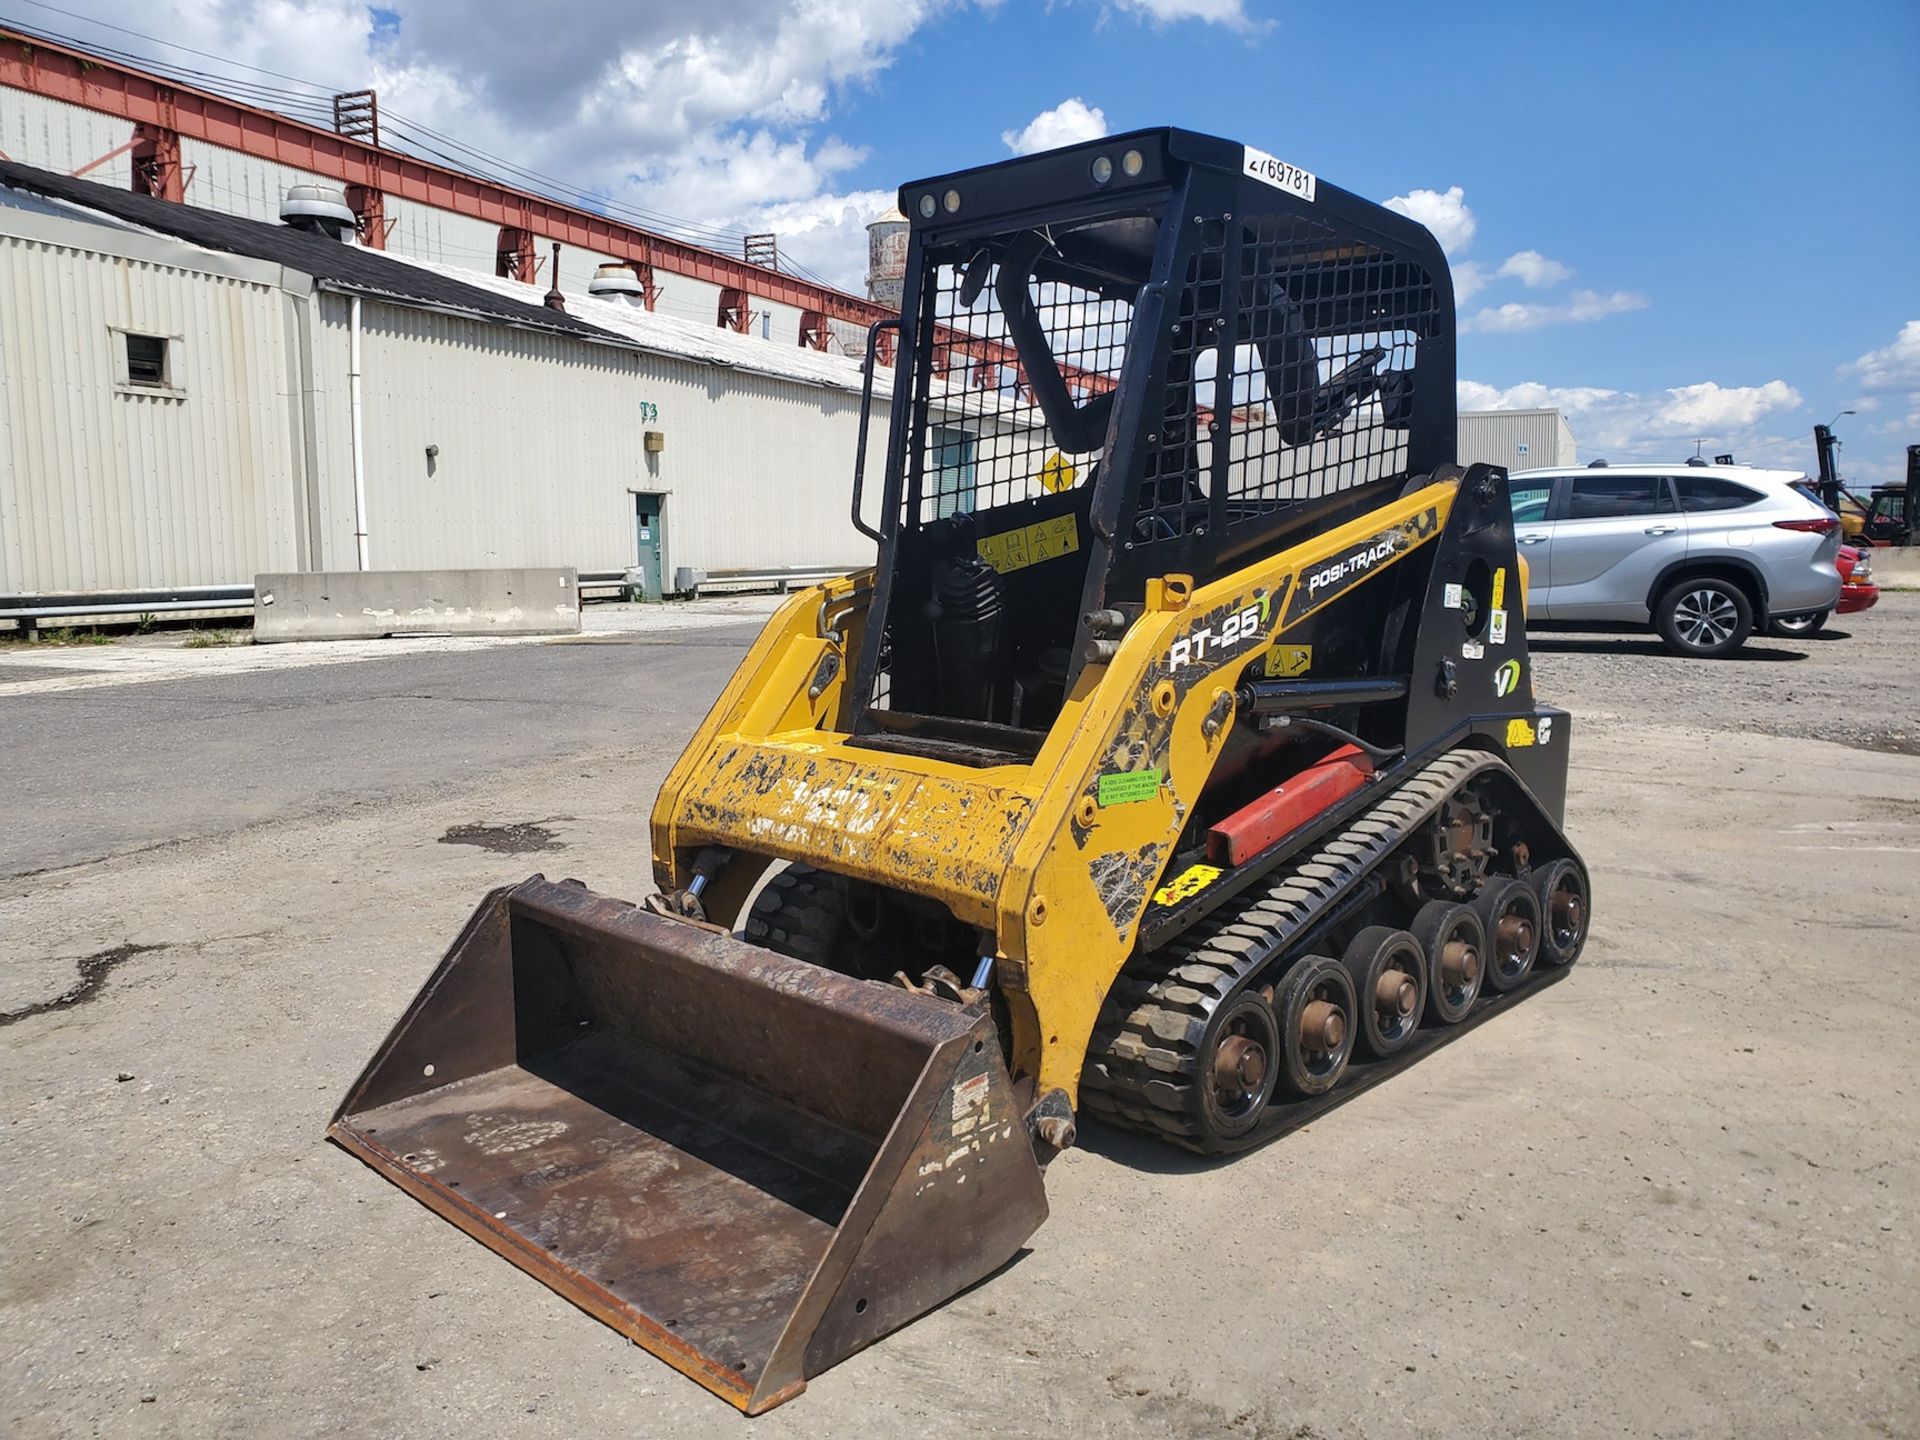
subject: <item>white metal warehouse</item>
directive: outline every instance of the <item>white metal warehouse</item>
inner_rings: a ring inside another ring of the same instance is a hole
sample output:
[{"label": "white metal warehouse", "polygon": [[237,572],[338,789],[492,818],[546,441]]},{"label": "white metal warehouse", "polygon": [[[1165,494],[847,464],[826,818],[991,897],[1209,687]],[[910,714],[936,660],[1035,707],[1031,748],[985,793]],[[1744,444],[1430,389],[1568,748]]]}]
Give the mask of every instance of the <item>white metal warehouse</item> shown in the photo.
[{"label": "white metal warehouse", "polygon": [[1574,465],[1577,452],[1575,437],[1563,413],[1555,407],[1526,409],[1461,412],[1458,417],[1457,455],[1462,465],[1480,462],[1501,465],[1511,470]]},{"label": "white metal warehouse", "polygon": [[[261,570],[356,569],[359,529],[373,569],[572,564],[584,571],[620,570],[649,559],[639,523],[657,517],[655,563],[668,586],[676,566],[707,570],[852,565],[870,552],[847,518],[861,375],[859,363],[606,301],[569,295],[564,313],[524,303],[527,286],[389,257],[318,234],[222,215],[4,163],[0,167],[0,593],[94,592],[247,583]],[[359,342],[358,466],[353,387],[356,317]]]}]

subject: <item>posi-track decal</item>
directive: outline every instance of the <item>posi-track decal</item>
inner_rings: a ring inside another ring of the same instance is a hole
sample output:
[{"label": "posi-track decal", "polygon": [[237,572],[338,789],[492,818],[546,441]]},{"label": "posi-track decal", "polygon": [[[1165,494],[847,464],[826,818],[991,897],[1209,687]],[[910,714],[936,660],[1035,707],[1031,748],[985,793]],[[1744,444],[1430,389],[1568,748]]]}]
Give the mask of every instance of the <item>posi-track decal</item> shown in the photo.
[{"label": "posi-track decal", "polygon": [[1339,596],[1352,586],[1439,531],[1440,518],[1438,506],[1430,506],[1397,525],[1349,547],[1345,552],[1308,567],[1296,578],[1289,594],[1283,620],[1283,629]]}]

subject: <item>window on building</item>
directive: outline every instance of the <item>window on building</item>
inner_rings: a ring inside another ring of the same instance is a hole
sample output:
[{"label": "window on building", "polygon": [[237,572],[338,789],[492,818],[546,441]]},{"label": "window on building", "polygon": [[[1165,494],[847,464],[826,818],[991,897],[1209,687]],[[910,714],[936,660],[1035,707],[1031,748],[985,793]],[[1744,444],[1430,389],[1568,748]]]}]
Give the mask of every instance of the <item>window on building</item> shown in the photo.
[{"label": "window on building", "polygon": [[1666,479],[1658,476],[1606,476],[1582,475],[1573,481],[1566,518],[1572,520],[1643,516],[1669,512],[1673,509]]},{"label": "window on building", "polygon": [[955,427],[936,427],[931,430],[929,464],[926,479],[926,493],[934,502],[933,513],[938,516],[973,510],[976,480],[974,436],[967,430]]},{"label": "window on building", "polygon": [[167,338],[129,333],[124,335],[127,355],[127,380],[130,385],[163,388],[169,387],[168,362],[169,344]]}]

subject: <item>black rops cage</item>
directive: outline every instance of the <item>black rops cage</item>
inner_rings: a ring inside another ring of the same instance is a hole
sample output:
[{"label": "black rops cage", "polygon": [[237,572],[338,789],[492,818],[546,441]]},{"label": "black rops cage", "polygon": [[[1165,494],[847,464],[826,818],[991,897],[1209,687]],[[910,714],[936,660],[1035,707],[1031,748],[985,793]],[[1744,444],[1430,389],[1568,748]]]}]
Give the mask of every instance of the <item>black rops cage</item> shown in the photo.
[{"label": "black rops cage", "polygon": [[1088,648],[1087,614],[1140,604],[1148,578],[1179,573],[1204,582],[1360,512],[1456,457],[1452,287],[1442,252],[1425,228],[1250,148],[1180,130],[1152,130],[907,185],[899,200],[912,225],[880,533],[879,582],[856,688],[872,702],[854,728],[861,733],[963,734],[989,754],[1035,748]]}]

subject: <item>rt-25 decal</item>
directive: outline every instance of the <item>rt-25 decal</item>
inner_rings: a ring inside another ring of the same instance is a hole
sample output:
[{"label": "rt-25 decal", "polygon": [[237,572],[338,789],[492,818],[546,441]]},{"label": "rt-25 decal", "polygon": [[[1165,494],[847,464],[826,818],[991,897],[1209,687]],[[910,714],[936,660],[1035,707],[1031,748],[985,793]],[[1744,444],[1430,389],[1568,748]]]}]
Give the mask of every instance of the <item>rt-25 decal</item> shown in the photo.
[{"label": "rt-25 decal", "polygon": [[1171,673],[1191,664],[1205,662],[1252,643],[1261,637],[1265,604],[1263,600],[1251,603],[1228,617],[1217,630],[1212,626],[1199,627],[1171,644],[1168,655],[1168,668]]}]

